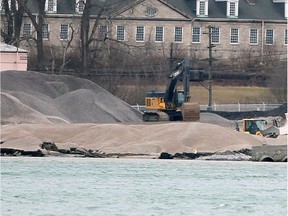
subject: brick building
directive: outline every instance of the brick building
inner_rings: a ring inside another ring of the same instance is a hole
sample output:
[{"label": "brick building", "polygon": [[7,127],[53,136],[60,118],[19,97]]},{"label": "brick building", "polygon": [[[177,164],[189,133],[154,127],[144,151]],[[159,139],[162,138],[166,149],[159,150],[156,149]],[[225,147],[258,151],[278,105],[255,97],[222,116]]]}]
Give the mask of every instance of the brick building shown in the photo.
[{"label": "brick building", "polygon": [[[183,53],[197,59],[203,59],[208,57],[209,31],[208,26],[212,26],[211,37],[213,47],[213,57],[220,59],[238,58],[242,56],[256,56],[262,59],[269,54],[281,59],[286,59],[287,51],[287,29],[288,5],[287,0],[165,0],[91,0],[92,4],[91,27],[103,7],[105,8],[98,25],[94,40],[104,40],[105,34],[109,38],[133,45],[140,49],[150,50],[169,56],[171,42],[174,44],[174,53]],[[57,48],[65,48],[73,30],[73,40],[71,46],[79,50],[80,40],[80,22],[86,0],[46,0],[46,8],[45,23],[43,27],[43,34],[44,44]],[[22,41],[22,48],[31,49],[32,40],[30,39],[35,33],[31,20],[26,16],[22,26],[22,37],[28,39]],[[28,6],[37,17],[37,0],[28,0]],[[2,30],[5,30],[5,22],[2,22]]]}]

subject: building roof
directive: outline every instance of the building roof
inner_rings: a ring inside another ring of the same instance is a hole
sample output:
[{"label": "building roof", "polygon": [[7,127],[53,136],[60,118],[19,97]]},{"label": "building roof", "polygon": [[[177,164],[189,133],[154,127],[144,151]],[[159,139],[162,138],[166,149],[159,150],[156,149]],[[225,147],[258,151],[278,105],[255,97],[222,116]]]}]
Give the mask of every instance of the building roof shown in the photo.
[{"label": "building roof", "polygon": [[[232,18],[235,19],[260,20],[277,20],[286,21],[285,14],[285,6],[283,1],[279,3],[274,3],[273,0],[256,0],[254,5],[250,3],[246,0],[239,0],[239,9],[238,18]],[[108,14],[111,14],[128,7],[132,4],[139,3],[141,0],[91,0],[91,4],[94,5],[91,10],[91,15],[97,15],[101,7],[105,7]],[[181,11],[191,17],[196,18],[196,0],[162,0],[160,1],[165,2],[171,6],[173,6],[176,10]],[[231,19],[226,17],[226,1],[221,1],[209,0],[208,18]],[[58,0],[57,5],[57,14],[71,14],[75,13],[75,1],[71,0]],[[33,0],[28,0],[28,6],[32,12],[37,13],[38,9],[37,2],[39,1]]]},{"label": "building roof", "polygon": [[[239,10],[237,19],[258,20],[286,20],[285,15],[285,8],[284,3],[275,3],[271,0],[257,0],[255,4],[251,4],[246,0],[239,0]],[[217,2],[214,0],[209,0],[208,13],[208,18],[213,18],[230,19],[232,18],[227,18],[226,13],[227,1],[221,1]],[[196,0],[176,0],[178,1],[170,0],[165,0],[170,4],[175,6],[189,14],[193,16],[193,17],[197,17],[196,12]]]},{"label": "building roof", "polygon": [[0,52],[15,52],[24,53],[28,53],[28,51],[20,48],[18,48],[14,46],[3,43],[0,43]]}]

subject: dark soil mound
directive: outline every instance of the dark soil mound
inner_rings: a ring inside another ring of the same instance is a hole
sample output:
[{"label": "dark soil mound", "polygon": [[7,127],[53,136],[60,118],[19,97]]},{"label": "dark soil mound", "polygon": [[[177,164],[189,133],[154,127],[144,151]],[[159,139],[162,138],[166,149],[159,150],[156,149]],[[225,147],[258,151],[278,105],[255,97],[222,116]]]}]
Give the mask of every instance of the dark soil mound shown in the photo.
[{"label": "dark soil mound", "polygon": [[261,117],[280,116],[284,118],[285,118],[285,113],[287,113],[287,102],[279,107],[272,110],[266,111],[259,111],[241,112],[229,112],[217,111],[213,111],[211,112],[219,115],[227,119],[232,120],[240,120],[246,118],[254,118]]}]

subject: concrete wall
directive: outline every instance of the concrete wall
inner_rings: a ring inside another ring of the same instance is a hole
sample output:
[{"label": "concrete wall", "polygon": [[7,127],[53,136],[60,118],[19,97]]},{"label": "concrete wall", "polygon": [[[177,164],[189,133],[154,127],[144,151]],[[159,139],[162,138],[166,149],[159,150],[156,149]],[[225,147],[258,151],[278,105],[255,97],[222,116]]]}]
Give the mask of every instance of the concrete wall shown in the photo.
[{"label": "concrete wall", "polygon": [[0,65],[1,63],[0,69],[1,71],[8,70],[17,70],[26,71],[27,69],[27,52],[23,53],[19,52],[0,52]]},{"label": "concrete wall", "polygon": [[252,160],[255,161],[262,161],[281,162],[287,162],[287,144],[285,145],[268,145],[258,146],[252,147]]}]

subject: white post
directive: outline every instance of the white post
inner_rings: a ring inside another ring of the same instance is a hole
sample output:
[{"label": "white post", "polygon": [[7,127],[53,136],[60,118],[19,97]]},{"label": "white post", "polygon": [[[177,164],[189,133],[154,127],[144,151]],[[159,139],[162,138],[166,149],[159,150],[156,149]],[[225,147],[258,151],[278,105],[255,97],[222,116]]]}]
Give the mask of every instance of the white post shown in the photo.
[{"label": "white post", "polygon": [[266,111],[266,107],[264,102],[262,102],[263,104],[263,111]]},{"label": "white post", "polygon": [[239,101],[238,103],[238,111],[240,112],[241,111],[241,107]]}]

